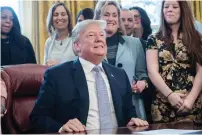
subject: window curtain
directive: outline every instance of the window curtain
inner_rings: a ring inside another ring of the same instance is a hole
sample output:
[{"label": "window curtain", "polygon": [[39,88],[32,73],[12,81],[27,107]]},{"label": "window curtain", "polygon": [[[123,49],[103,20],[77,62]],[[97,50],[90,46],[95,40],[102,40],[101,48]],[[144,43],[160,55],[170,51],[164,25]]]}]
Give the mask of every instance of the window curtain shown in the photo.
[{"label": "window curtain", "polygon": [[19,1],[19,17],[21,28],[22,34],[26,36],[30,41],[31,42],[34,49],[37,61],[38,64],[39,62],[39,50],[38,45],[39,47],[38,32],[38,5],[37,1]]},{"label": "window curtain", "polygon": [[199,0],[196,1],[192,1],[191,5],[192,5],[193,12],[196,19],[197,20],[202,23],[202,1],[197,1]]},{"label": "window curtain", "polygon": [[39,60],[41,65],[43,63],[44,51],[44,47],[46,39],[49,37],[46,27],[46,18],[48,14],[49,8],[55,3],[59,1],[62,2],[64,2],[67,7],[69,10],[72,16],[73,26],[75,25],[76,21],[76,19],[78,12],[84,8],[93,8],[94,10],[95,2],[93,1],[70,1],[58,0],[55,0],[51,1],[38,1],[38,13],[39,19],[38,17],[39,29],[39,45],[38,49],[39,53]]}]

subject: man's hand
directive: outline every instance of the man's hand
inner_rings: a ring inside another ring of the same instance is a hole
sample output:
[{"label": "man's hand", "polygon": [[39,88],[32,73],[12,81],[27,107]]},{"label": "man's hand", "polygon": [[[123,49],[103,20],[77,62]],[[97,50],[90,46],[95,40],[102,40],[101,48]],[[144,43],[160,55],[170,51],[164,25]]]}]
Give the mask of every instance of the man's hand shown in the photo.
[{"label": "man's hand", "polygon": [[140,93],[145,89],[146,83],[145,81],[141,80],[142,81],[137,81],[137,83],[133,84],[132,85],[132,91],[136,93],[136,92]]},{"label": "man's hand", "polygon": [[63,125],[59,131],[59,133],[70,132],[81,132],[85,131],[85,126],[83,125],[82,124],[79,120],[75,118],[76,119],[72,119],[70,120],[65,124]]},{"label": "man's hand", "polygon": [[127,125],[128,126],[134,126],[132,125],[139,126],[148,126],[149,125],[147,121],[139,119],[140,118],[131,118],[131,119]]}]

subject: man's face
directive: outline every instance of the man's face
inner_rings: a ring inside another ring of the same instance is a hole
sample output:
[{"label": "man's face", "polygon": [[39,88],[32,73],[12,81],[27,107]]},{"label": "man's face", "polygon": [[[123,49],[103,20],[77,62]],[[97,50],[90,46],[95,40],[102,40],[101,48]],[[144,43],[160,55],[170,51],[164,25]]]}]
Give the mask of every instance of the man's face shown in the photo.
[{"label": "man's face", "polygon": [[131,11],[127,11],[123,10],[121,12],[121,18],[125,28],[127,35],[129,36],[133,33],[134,27],[134,22],[133,15]]},{"label": "man's face", "polygon": [[104,30],[102,30],[98,24],[92,23],[94,24],[89,24],[84,30],[80,32],[80,36],[75,46],[79,53],[79,56],[93,63],[96,61],[102,61],[106,55],[107,51],[106,39],[105,35]]}]

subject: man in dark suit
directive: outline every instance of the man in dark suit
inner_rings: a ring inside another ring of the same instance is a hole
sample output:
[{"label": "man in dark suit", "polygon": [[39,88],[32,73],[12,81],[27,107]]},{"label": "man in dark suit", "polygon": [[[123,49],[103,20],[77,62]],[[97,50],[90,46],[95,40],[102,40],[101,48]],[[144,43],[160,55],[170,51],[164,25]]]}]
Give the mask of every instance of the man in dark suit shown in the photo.
[{"label": "man in dark suit", "polygon": [[45,73],[44,81],[41,87],[39,95],[34,108],[30,116],[33,128],[39,133],[52,133],[57,132],[61,133],[66,132],[80,132],[80,131],[103,128],[114,128],[128,125],[129,126],[135,125],[138,126],[143,126],[148,125],[147,121],[136,118],[135,108],[132,104],[132,90],[127,76],[124,70],[117,68],[101,61],[106,57],[107,49],[104,30],[107,22],[98,20],[86,20],[77,24],[73,30],[72,35],[74,46],[74,50],[79,56],[78,60],[61,64],[48,69]]}]

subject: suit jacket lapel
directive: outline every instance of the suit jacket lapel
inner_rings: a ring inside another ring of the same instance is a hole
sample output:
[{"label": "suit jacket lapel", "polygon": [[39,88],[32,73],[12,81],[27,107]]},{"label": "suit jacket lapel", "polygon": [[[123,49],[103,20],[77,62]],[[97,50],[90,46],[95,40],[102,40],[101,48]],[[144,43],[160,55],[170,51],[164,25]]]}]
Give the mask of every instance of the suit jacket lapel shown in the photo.
[{"label": "suit jacket lapel", "polygon": [[89,108],[89,95],[88,90],[87,83],[84,71],[79,60],[80,59],[78,59],[74,61],[73,66],[73,75],[75,84],[80,96],[79,99],[80,97],[80,113],[79,111],[80,116],[79,120],[80,120],[82,124],[86,125],[87,119]]},{"label": "suit jacket lapel", "polygon": [[116,64],[122,54],[126,48],[127,47],[123,44],[119,43],[116,57]]},{"label": "suit jacket lapel", "polygon": [[119,126],[123,126],[122,107],[122,101],[118,88],[119,90],[117,83],[117,81],[114,74],[112,74],[112,73],[109,66],[107,66],[107,64],[103,62],[102,64],[108,79],[112,95],[112,98],[114,106],[116,116],[117,120]]}]

